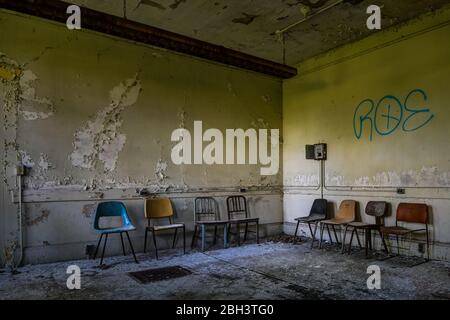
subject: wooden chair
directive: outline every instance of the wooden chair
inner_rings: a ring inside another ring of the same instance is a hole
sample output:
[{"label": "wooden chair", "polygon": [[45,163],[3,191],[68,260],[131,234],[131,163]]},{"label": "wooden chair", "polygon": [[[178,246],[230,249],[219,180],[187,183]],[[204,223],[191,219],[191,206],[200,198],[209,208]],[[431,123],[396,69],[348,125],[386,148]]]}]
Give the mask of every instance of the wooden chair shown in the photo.
[{"label": "wooden chair", "polygon": [[[355,221],[356,217],[356,201],[352,200],[346,200],[342,201],[338,211],[335,216],[335,218],[327,220],[321,221],[321,226],[320,241],[319,248],[322,248],[323,236],[324,229],[326,226],[331,243],[333,242],[329,228],[330,225],[333,230],[337,244],[339,244],[339,240],[336,233],[335,226],[343,226]],[[359,242],[359,237],[358,240]]]},{"label": "wooden chair", "polygon": [[359,222],[353,222],[346,225],[344,233],[342,248],[342,253],[345,253],[345,241],[348,229],[352,229],[350,241],[348,248],[348,253],[351,254],[351,248],[354,235],[358,233],[358,230],[363,230],[365,234],[365,243],[366,257],[368,257],[369,249],[372,250],[372,230],[378,231],[382,239],[383,244],[386,250],[387,246],[381,233],[381,229],[384,225],[384,219],[387,213],[388,206],[387,202],[381,201],[372,201],[367,204],[365,211],[365,215],[371,216],[375,218],[375,222],[374,224]]},{"label": "wooden chair", "polygon": [[220,214],[217,201],[211,197],[199,197],[194,200],[194,221],[195,225],[194,230],[191,246],[192,249],[195,244],[197,237],[197,233],[201,233],[201,247],[203,252],[205,250],[206,234],[206,227],[214,227],[214,236],[213,243],[216,244],[218,227],[221,226],[224,228],[224,248],[228,247],[227,246],[228,226],[228,220],[220,220]]},{"label": "wooden chair", "polygon": [[[429,213],[428,206],[425,204],[409,203],[400,203],[397,209],[396,220],[396,225],[389,227],[381,227],[381,232],[383,236],[383,241],[385,236],[396,235],[398,254],[400,254],[399,238],[404,237],[411,234],[425,231],[426,235],[427,255],[427,260],[430,260],[430,248],[429,229],[428,225]],[[425,226],[425,228],[414,229],[410,229],[399,225],[399,223],[408,223],[421,224]],[[390,253],[386,245],[385,249],[387,253]]]},{"label": "wooden chair", "polygon": [[[297,224],[295,232],[295,237],[296,239],[300,223],[307,223],[311,234],[312,240],[311,248],[313,248],[316,234],[319,223],[327,218],[327,213],[328,201],[325,199],[316,199],[313,203],[310,212],[309,216],[296,218]],[[312,229],[311,224],[315,224],[314,233]]]},{"label": "wooden chair", "polygon": [[[170,199],[166,198],[150,198],[145,200],[144,205],[145,217],[147,218],[148,222],[145,232],[144,249],[144,253],[146,252],[147,240],[148,231],[152,233],[155,250],[156,259],[158,259],[158,251],[156,239],[156,233],[162,231],[171,230],[175,230],[173,240],[172,249],[175,248],[176,241],[177,237],[177,233],[178,229],[183,229],[183,252],[186,253],[185,232],[185,225],[181,223],[174,223],[173,218],[174,215],[172,205]],[[168,219],[169,224],[161,225],[152,224],[150,220],[160,220],[163,219]]]},{"label": "wooden chair", "polygon": [[[227,205],[227,210],[229,220],[230,230],[232,225],[236,225],[236,234],[238,242],[238,247],[241,244],[240,239],[240,225],[245,224],[244,242],[246,241],[248,232],[256,232],[256,240],[259,244],[259,218],[250,218],[249,215],[246,198],[243,196],[231,196],[226,199]],[[249,224],[255,224],[256,228],[256,231],[248,231]]]}]

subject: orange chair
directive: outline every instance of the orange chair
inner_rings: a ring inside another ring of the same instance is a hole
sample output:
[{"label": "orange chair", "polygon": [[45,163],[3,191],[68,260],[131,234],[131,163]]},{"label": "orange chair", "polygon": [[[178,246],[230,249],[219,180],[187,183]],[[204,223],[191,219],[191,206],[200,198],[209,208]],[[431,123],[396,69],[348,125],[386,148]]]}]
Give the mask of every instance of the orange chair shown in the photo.
[{"label": "orange chair", "polygon": [[[339,244],[339,240],[336,233],[335,226],[343,226],[355,221],[356,219],[356,201],[352,200],[345,200],[342,201],[338,211],[333,219],[325,220],[321,222],[321,228],[319,248],[322,248],[323,236],[324,229],[326,226],[331,243],[333,242],[330,231],[329,226],[331,226],[333,230],[337,244]],[[358,240],[359,242],[359,237]]]},{"label": "orange chair", "polygon": [[[144,253],[146,252],[147,240],[147,236],[149,231],[152,233],[155,250],[156,259],[158,259],[158,250],[156,240],[156,233],[161,231],[170,230],[175,230],[172,248],[175,248],[178,228],[183,230],[183,252],[186,253],[185,229],[185,225],[181,223],[176,224],[173,220],[174,215],[172,205],[170,199],[166,198],[155,198],[153,199],[145,199],[144,206],[145,216],[148,220],[148,225],[145,230]],[[168,219],[170,224],[162,225],[156,225],[151,223],[152,218],[153,220]]]},{"label": "orange chair", "polygon": [[[396,221],[396,225],[391,227],[381,227],[381,232],[383,236],[383,242],[385,237],[385,236],[396,235],[398,253],[400,254],[399,237],[404,237],[411,234],[426,231],[427,259],[428,261],[430,258],[430,251],[429,230],[428,225],[429,213],[427,204],[407,203],[400,203],[397,209]],[[409,229],[402,226],[399,226],[399,222],[404,223],[410,223],[421,224],[425,225],[425,228],[415,229]],[[386,248],[386,252],[389,253],[387,246]]]}]

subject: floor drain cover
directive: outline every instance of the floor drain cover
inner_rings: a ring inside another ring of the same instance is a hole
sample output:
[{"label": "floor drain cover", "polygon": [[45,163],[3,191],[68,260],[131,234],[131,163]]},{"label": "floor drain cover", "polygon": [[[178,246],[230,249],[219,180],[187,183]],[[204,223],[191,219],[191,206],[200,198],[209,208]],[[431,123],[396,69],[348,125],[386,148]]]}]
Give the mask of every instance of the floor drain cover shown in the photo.
[{"label": "floor drain cover", "polygon": [[143,284],[161,281],[178,278],[186,276],[193,273],[189,270],[179,266],[171,266],[173,267],[168,267],[155,269],[151,269],[137,272],[132,272],[128,274],[139,282]]}]

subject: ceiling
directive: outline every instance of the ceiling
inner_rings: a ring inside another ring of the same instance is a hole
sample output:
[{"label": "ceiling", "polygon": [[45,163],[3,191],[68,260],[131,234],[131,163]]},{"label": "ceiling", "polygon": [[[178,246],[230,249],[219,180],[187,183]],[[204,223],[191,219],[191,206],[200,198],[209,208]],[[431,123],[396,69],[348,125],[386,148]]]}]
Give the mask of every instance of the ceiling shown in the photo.
[{"label": "ceiling", "polygon": [[[72,3],[139,22],[233,49],[277,62],[283,62],[283,44],[274,32],[298,21],[324,7],[336,2],[336,0],[71,0]],[[308,58],[367,36],[373,32],[366,29],[366,8],[373,3],[382,7],[382,27],[385,28],[410,19],[424,13],[435,10],[450,2],[450,0],[350,0],[322,13],[291,29],[286,33],[285,42],[286,63],[294,65]]]}]

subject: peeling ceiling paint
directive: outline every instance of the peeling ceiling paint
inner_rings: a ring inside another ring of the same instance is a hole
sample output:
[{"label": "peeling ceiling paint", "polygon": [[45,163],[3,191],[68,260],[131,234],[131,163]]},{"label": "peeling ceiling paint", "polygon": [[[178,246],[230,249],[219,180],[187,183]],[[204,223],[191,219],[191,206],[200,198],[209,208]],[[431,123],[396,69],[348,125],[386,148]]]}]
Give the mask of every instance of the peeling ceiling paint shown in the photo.
[{"label": "peeling ceiling paint", "polygon": [[[248,0],[237,1],[231,0],[126,0],[126,10],[128,19],[164,29],[264,58],[279,62],[283,62],[283,47],[275,32],[310,15],[336,0],[260,0],[256,1]],[[365,0],[363,1],[348,1],[314,17],[289,31],[285,39],[286,59],[287,64],[294,64],[347,43],[356,41],[373,33],[366,28],[366,8],[373,3],[382,7],[382,27],[386,28],[434,10],[450,3],[450,0]],[[123,0],[75,0],[74,3],[107,13],[124,17]]]}]

